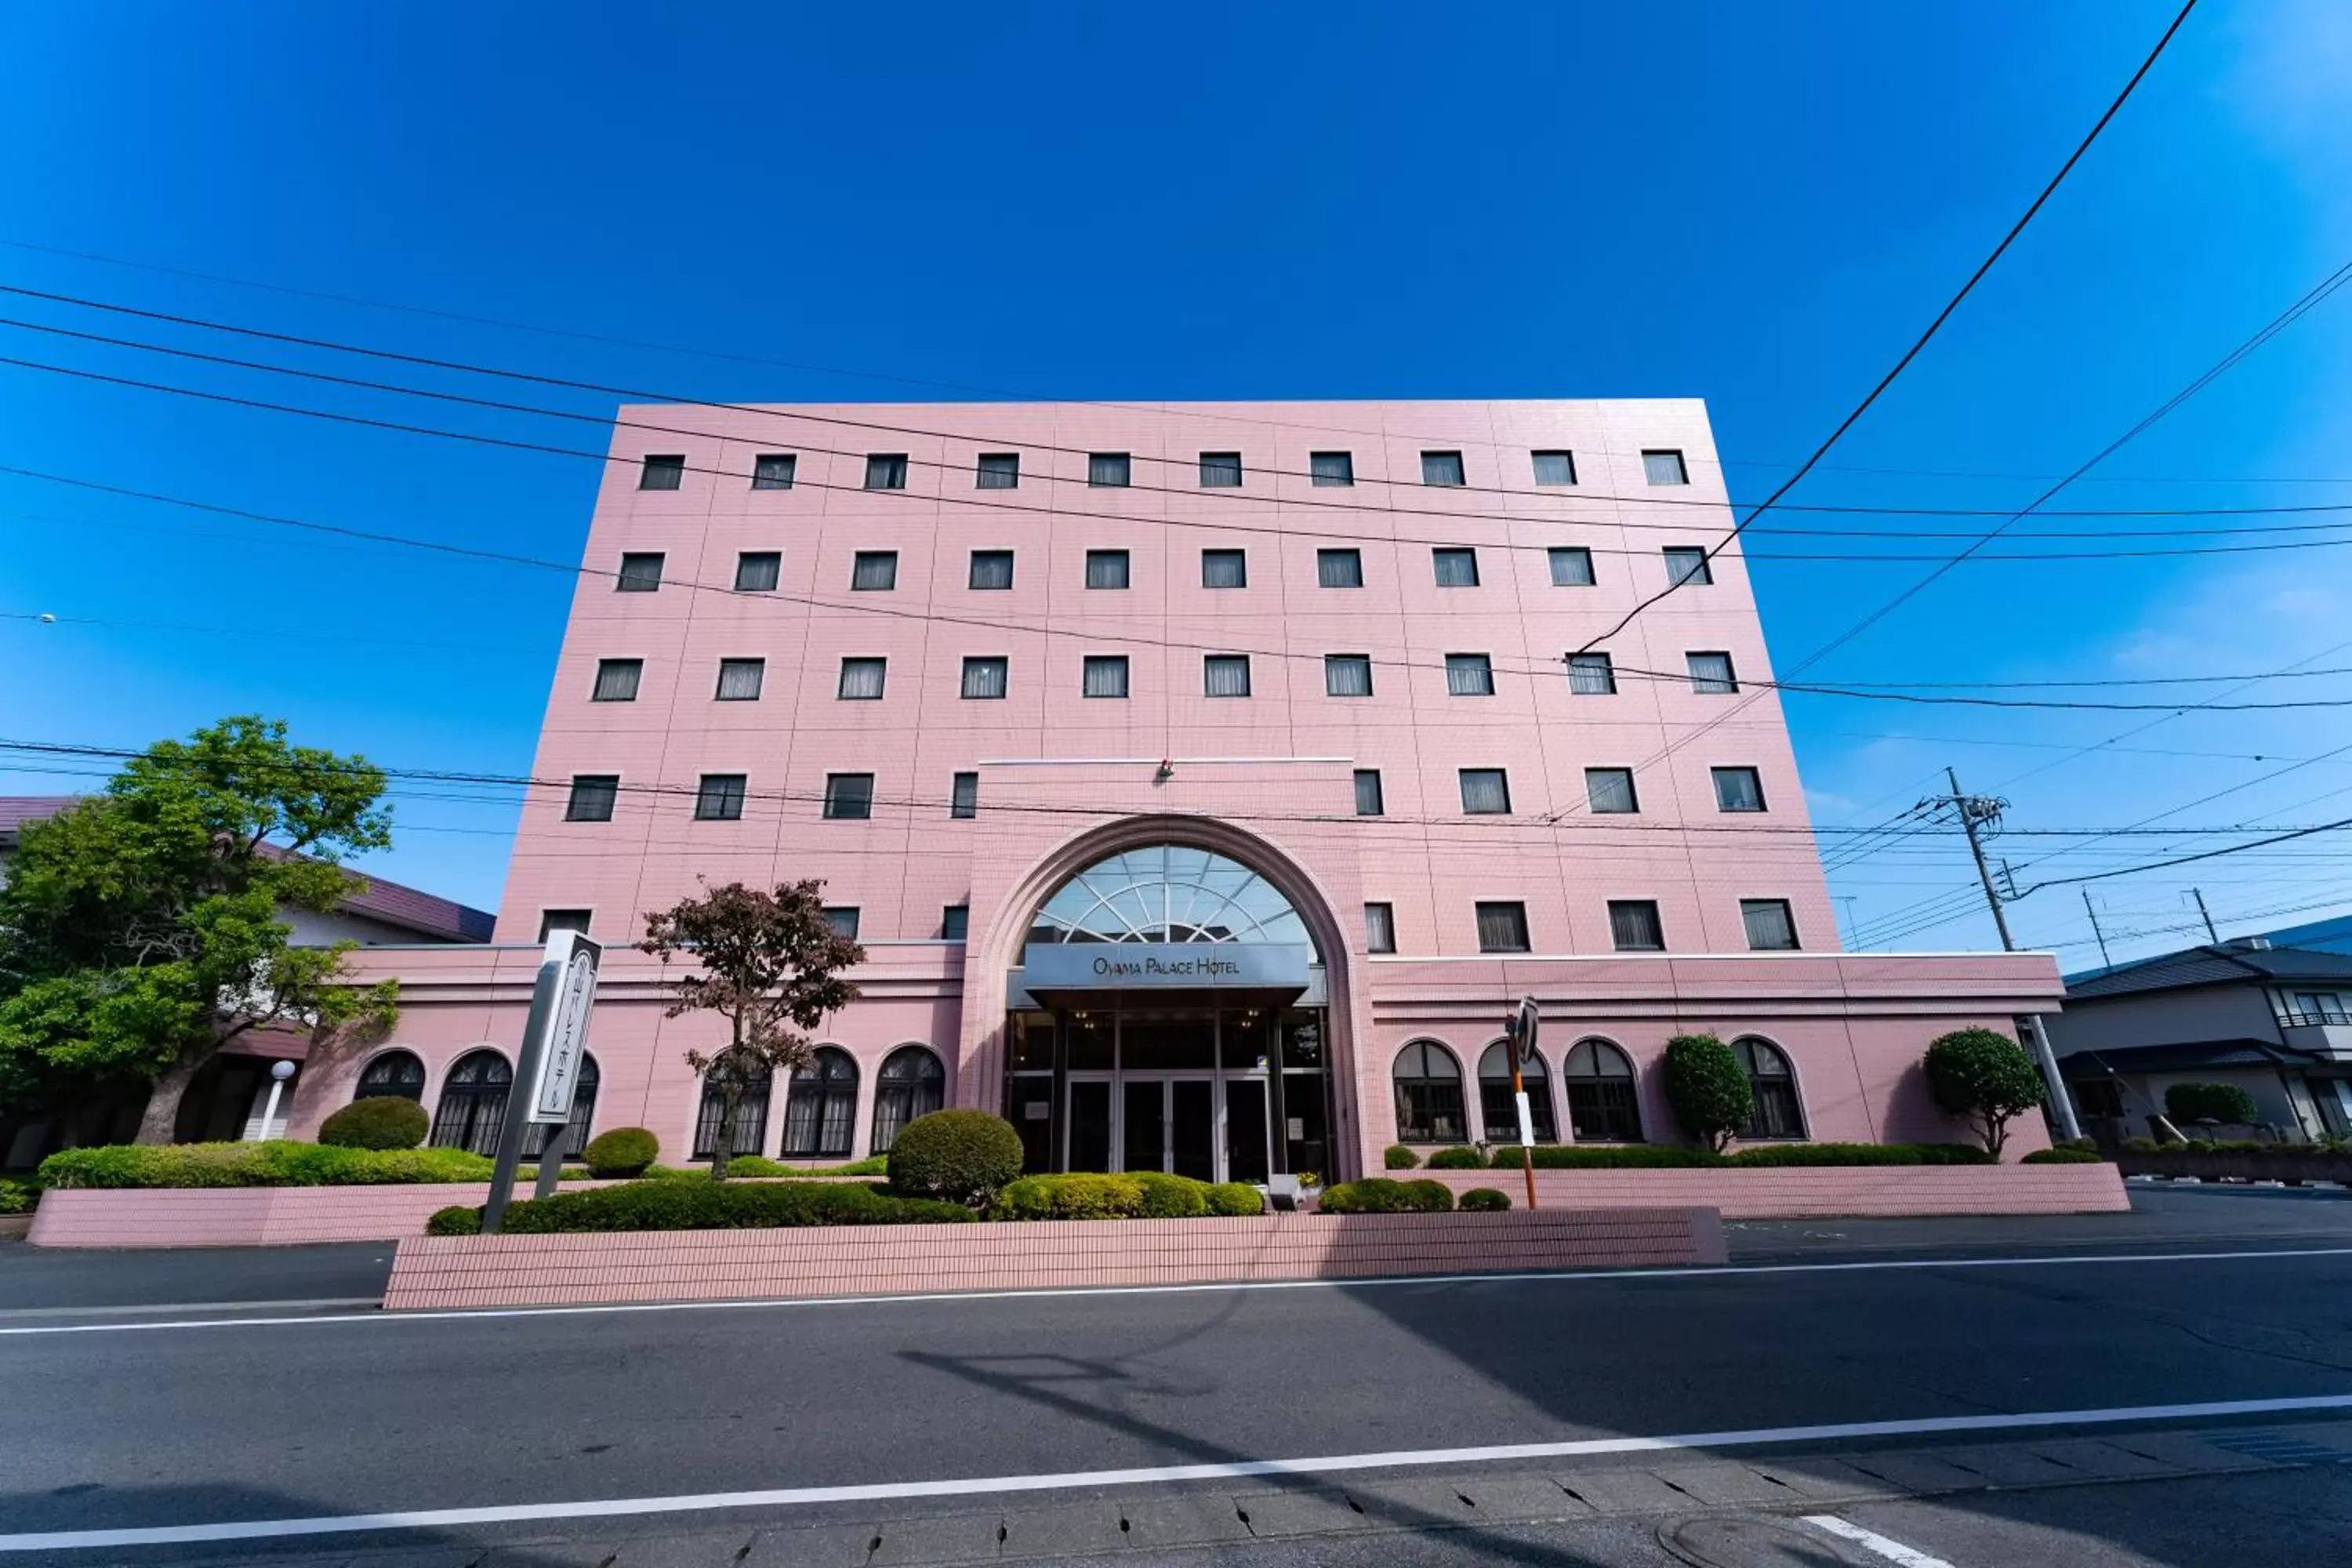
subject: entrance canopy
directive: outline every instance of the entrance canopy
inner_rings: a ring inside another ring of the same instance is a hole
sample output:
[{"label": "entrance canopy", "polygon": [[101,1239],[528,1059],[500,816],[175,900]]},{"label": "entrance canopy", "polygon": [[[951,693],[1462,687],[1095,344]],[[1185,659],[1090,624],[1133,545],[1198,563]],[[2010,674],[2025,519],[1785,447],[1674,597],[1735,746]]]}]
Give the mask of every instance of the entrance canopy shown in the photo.
[{"label": "entrance canopy", "polygon": [[1123,851],[1080,870],[1050,897],[1033,920],[1024,955],[1020,985],[1040,1003],[1107,1005],[1120,994],[1139,993],[1159,1005],[1192,998],[1280,1005],[1297,1000],[1318,978],[1317,955],[1304,921],[1286,898],[1259,873],[1229,858],[1189,846],[1155,845]]}]

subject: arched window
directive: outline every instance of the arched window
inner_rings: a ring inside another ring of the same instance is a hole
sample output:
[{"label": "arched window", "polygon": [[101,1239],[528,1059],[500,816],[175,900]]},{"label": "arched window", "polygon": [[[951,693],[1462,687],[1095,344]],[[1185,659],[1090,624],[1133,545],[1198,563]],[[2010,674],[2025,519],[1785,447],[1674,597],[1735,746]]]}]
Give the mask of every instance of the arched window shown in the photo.
[{"label": "arched window", "polygon": [[[1488,1046],[1479,1060],[1479,1085],[1486,1139],[1488,1143],[1516,1145],[1519,1142],[1518,1124],[1510,1076],[1509,1046],[1504,1041]],[[1558,1141],[1552,1099],[1543,1061],[1539,1055],[1524,1063],[1520,1078],[1529,1100],[1530,1121],[1536,1142],[1547,1143]]]},{"label": "arched window", "polygon": [[786,1156],[846,1157],[851,1152],[857,1089],[857,1068],[848,1054],[834,1047],[818,1047],[811,1068],[794,1073],[790,1083],[782,1153]]},{"label": "arched window", "polygon": [[1574,1044],[1564,1061],[1563,1071],[1572,1135],[1580,1142],[1643,1142],[1633,1068],[1624,1052],[1607,1041],[1588,1038]]},{"label": "arched window", "polygon": [[920,1046],[905,1046],[887,1057],[878,1072],[869,1153],[883,1154],[891,1149],[900,1130],[909,1121],[940,1109],[944,1101],[944,1068],[936,1054]]},{"label": "arched window", "polygon": [[1084,868],[1059,888],[1034,918],[1028,939],[1031,943],[1309,943],[1306,924],[1286,899],[1259,873],[1220,854],[1186,846],[1157,845],[1123,851]]},{"label": "arched window", "polygon": [[1434,1042],[1420,1041],[1407,1045],[1396,1058],[1393,1074],[1399,1142],[1409,1143],[1460,1143],[1467,1141],[1463,1089],[1458,1063],[1449,1049]]},{"label": "arched window", "polygon": [[1734,1050],[1748,1077],[1753,1102],[1751,1119],[1738,1132],[1742,1140],[1800,1139],[1806,1137],[1799,1096],[1789,1060],[1778,1047],[1759,1038],[1743,1037],[1734,1042]]},{"label": "arched window", "polygon": [[379,1097],[399,1097],[421,1102],[426,1072],[421,1060],[414,1053],[395,1048],[374,1057],[362,1072],[353,1094],[353,1100]]},{"label": "arched window", "polygon": [[507,1059],[496,1050],[484,1048],[467,1053],[451,1067],[444,1082],[430,1136],[432,1146],[465,1149],[484,1155],[495,1155],[511,1087],[512,1070]]},{"label": "arched window", "polygon": [[[763,1068],[745,1079],[737,1107],[737,1116],[730,1156],[762,1153],[771,1093],[772,1075]],[[715,1155],[724,1116],[725,1068],[715,1068],[705,1074],[690,1157],[706,1160]]]},{"label": "arched window", "polygon": [[[562,1142],[559,1146],[561,1159],[579,1159],[592,1135],[593,1111],[600,1081],[600,1070],[593,1056],[583,1052],[576,1078],[569,1121],[564,1127]],[[523,1152],[525,1157],[535,1160],[544,1156],[552,1129],[546,1123],[533,1123],[527,1130]]]}]

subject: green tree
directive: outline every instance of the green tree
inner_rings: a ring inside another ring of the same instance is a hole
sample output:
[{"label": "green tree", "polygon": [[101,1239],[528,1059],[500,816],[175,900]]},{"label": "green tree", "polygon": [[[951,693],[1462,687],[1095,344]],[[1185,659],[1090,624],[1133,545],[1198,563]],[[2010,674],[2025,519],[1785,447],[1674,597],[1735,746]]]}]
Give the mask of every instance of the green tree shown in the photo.
[{"label": "green tree", "polygon": [[1713,1033],[1675,1036],[1669,1040],[1663,1062],[1664,1089],[1683,1131],[1707,1148],[1719,1152],[1753,1115],[1753,1093],[1748,1076],[1732,1048]]},{"label": "green tree", "polygon": [[858,942],[835,931],[823,912],[821,879],[780,884],[770,893],[734,881],[646,915],[646,936],[638,947],[667,963],[682,955],[697,963],[698,972],[678,975],[666,1017],[698,1011],[716,1012],[729,1022],[729,1040],[713,1052],[689,1047],[684,1059],[721,1098],[721,1113],[711,1165],[713,1179],[723,1179],[732,1150],[740,1101],[752,1085],[804,1068],[814,1061],[813,1045],[804,1033],[861,994],[838,973],[863,962],[866,953]]},{"label": "green tree", "polygon": [[362,991],[341,982],[343,955],[357,944],[294,948],[284,910],[329,910],[366,883],[335,863],[344,855],[390,845],[383,773],[362,758],[289,744],[284,722],[241,715],[152,747],[126,763],[104,792],[25,828],[0,899],[0,1095],[51,1096],[95,1082],[145,1079],[152,1087],[137,1141],[169,1142],[183,1096],[198,1071],[229,1041],[262,1026],[302,1028],[319,1039],[352,1024],[388,1025],[397,1010],[393,982]]},{"label": "green tree", "polygon": [[1930,1044],[1922,1061],[1936,1105],[1947,1113],[1967,1120],[1989,1153],[2000,1157],[2011,1120],[2042,1103],[2046,1087],[2040,1068],[2019,1043],[1990,1028],[1969,1028],[1941,1036]]},{"label": "green tree", "polygon": [[2253,1124],[2259,1112],[2255,1100],[2246,1089],[2236,1084],[2214,1082],[2187,1082],[2172,1084],[2165,1089],[2164,1100],[2167,1115],[2177,1122],[2212,1121],[2227,1124]]}]

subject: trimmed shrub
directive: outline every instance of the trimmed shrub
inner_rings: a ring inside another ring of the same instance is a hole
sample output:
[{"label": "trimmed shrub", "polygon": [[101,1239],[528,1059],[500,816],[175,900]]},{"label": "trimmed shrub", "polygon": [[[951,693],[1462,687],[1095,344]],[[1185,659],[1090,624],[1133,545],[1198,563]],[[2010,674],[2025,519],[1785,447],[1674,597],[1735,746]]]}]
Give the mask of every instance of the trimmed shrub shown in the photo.
[{"label": "trimmed shrub", "polygon": [[1460,1196],[1459,1206],[1463,1211],[1480,1212],[1496,1212],[1508,1210],[1512,1206],[1510,1197],[1499,1189],[1483,1187],[1466,1190]]},{"label": "trimmed shrub", "polygon": [[481,1234],[484,1212],[479,1208],[457,1205],[440,1209],[429,1217],[426,1226],[426,1235],[437,1237],[454,1237],[475,1236]]},{"label": "trimmed shrub", "polygon": [[1384,1151],[1383,1159],[1384,1168],[1393,1170],[1420,1168],[1421,1161],[1420,1156],[1409,1147],[1400,1144],[1391,1144]]},{"label": "trimmed shrub", "polygon": [[1221,1216],[1255,1216],[1265,1213],[1265,1198],[1256,1187],[1247,1183],[1230,1182],[1210,1185],[1206,1189],[1205,1199],[1210,1214]]},{"label": "trimmed shrub", "polygon": [[[1629,1168],[1664,1168],[1716,1164],[1721,1158],[1706,1151],[1675,1144],[1539,1144],[1531,1149],[1532,1163],[1537,1169]],[[1496,1150],[1490,1168],[1515,1169],[1519,1165],[1519,1150],[1514,1146]]]},{"label": "trimmed shrub", "polygon": [[27,1183],[13,1180],[0,1179],[0,1215],[17,1215],[32,1212],[38,1201],[40,1189]]},{"label": "trimmed shrub", "polygon": [[[726,1183],[646,1180],[512,1204],[501,1228],[506,1234],[533,1234],[789,1227],[846,1225],[876,1225],[969,1221],[974,1216],[959,1205],[893,1196],[874,1184],[786,1182],[736,1185]],[[479,1230],[479,1209],[437,1213],[430,1223],[430,1234],[474,1234]],[[454,1228],[467,1224],[455,1216],[461,1213],[471,1216],[472,1230]]]},{"label": "trimmed shrub", "polygon": [[1335,1184],[1322,1190],[1318,1211],[1331,1214],[1372,1214],[1450,1211],[1454,1206],[1453,1193],[1441,1183],[1429,1179],[1404,1182],[1378,1177]]},{"label": "trimmed shrub", "polygon": [[377,1096],[353,1101],[324,1119],[316,1141],[322,1145],[379,1151],[410,1149],[421,1146],[430,1128],[429,1117],[419,1103],[396,1096]]},{"label": "trimmed shrub", "polygon": [[1142,1215],[1146,1194],[1140,1182],[1132,1176],[1087,1173],[1025,1176],[1015,1179],[999,1190],[987,1213],[992,1221],[1040,1221],[1134,1217]]},{"label": "trimmed shrub", "polygon": [[1137,1184],[1143,1194],[1139,1214],[1146,1218],[1203,1217],[1210,1212],[1208,1199],[1209,1184],[1179,1175],[1160,1173],[1129,1173],[1127,1178]]},{"label": "trimmed shrub", "polygon": [[1753,1096],[1748,1077],[1732,1047],[1713,1034],[1679,1035],[1669,1039],[1663,1061],[1663,1087],[1683,1132],[1706,1149],[1719,1152],[1753,1114]]},{"label": "trimmed shrub", "polygon": [[656,1133],[643,1128],[629,1127],[612,1129],[592,1139],[583,1150],[582,1157],[592,1174],[599,1178],[635,1178],[646,1173],[658,1158],[659,1145]]},{"label": "trimmed shrub", "polygon": [[937,1110],[911,1121],[899,1132],[887,1161],[890,1187],[904,1194],[983,1206],[1000,1188],[1020,1176],[1024,1152],[1018,1132],[1008,1121],[986,1111],[966,1109]]},{"label": "trimmed shrub", "polygon": [[41,1185],[62,1188],[120,1188],[286,1186],[476,1182],[488,1180],[494,1163],[488,1158],[456,1149],[366,1150],[283,1141],[166,1145],[107,1145],[62,1151],[47,1158],[38,1170]]},{"label": "trimmed shrub", "polygon": [[2105,1163],[2105,1157],[2095,1150],[2059,1146],[2030,1152],[2022,1157],[2021,1163],[2043,1164]]},{"label": "trimmed shrub", "polygon": [[1759,1145],[1726,1157],[1725,1163],[1733,1167],[1943,1165],[1960,1164],[1982,1165],[1994,1163],[1994,1155],[1974,1145],[1957,1143],[1916,1143],[1895,1144],[1821,1142]]},{"label": "trimmed shrub", "polygon": [[2214,1082],[2172,1084],[2165,1091],[2166,1115],[2178,1123],[2210,1120],[2221,1123],[2244,1125],[2252,1123],[2259,1112],[2252,1095],[2240,1085]]},{"label": "trimmed shrub", "polygon": [[1454,1146],[1441,1149],[1433,1153],[1426,1162],[1426,1168],[1433,1170],[1471,1170],[1486,1168],[1486,1158],[1475,1146]]},{"label": "trimmed shrub", "polygon": [[2040,1068],[2018,1042],[1992,1029],[1972,1028],[1950,1032],[1931,1042],[1921,1062],[1935,1102],[1945,1113],[1966,1120],[1979,1135],[1988,1152],[1997,1158],[2005,1143],[2011,1121],[2042,1103],[2047,1089]]}]

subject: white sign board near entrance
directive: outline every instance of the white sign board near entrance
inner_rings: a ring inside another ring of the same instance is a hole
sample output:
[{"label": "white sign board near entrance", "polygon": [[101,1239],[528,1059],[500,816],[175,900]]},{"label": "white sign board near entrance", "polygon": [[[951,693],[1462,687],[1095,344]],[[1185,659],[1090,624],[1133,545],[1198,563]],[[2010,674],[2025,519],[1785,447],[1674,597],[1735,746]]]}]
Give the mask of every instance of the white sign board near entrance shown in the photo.
[{"label": "white sign board near entrance", "polygon": [[561,931],[551,933],[541,964],[556,966],[558,977],[554,994],[543,1025],[545,1032],[537,1055],[540,1066],[527,1120],[535,1124],[562,1124],[569,1120],[585,1047],[602,946],[577,931]]},{"label": "white sign board near entrance", "polygon": [[1244,943],[1086,943],[1038,944],[1027,948],[1022,979],[1029,990],[1306,987],[1314,953],[1307,944]]}]

